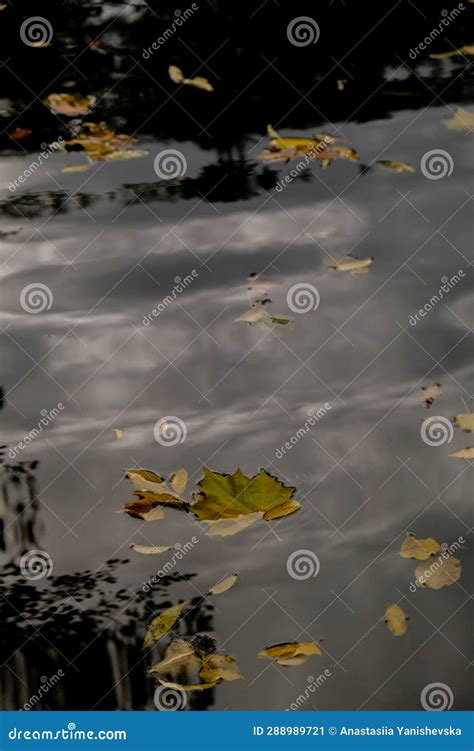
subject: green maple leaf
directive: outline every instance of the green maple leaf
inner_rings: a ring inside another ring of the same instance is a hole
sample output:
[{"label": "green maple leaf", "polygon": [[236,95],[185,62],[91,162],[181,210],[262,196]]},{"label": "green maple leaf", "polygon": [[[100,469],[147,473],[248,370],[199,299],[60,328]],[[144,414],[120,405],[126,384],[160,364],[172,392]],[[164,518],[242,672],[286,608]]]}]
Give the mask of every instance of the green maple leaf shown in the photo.
[{"label": "green maple leaf", "polygon": [[276,478],[262,469],[255,477],[246,477],[239,468],[233,475],[216,473],[206,467],[203,467],[204,478],[199,482],[201,492],[197,494],[197,502],[191,506],[191,510],[200,521],[212,521],[226,519],[230,519],[260,512],[265,520],[275,519],[292,513],[300,508],[300,504],[292,499],[295,488],[286,486]]}]

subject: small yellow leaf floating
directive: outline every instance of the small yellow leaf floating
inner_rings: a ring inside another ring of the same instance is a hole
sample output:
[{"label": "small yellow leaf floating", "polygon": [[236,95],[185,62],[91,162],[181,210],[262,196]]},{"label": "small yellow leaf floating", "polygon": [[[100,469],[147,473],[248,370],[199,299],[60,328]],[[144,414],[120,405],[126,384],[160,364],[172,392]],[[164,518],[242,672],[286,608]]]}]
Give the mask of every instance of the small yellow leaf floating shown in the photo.
[{"label": "small yellow leaf floating", "polygon": [[152,471],[143,469],[126,470],[126,478],[130,479],[136,489],[133,494],[137,499],[126,504],[124,511],[133,517],[143,519],[147,521],[163,518],[164,514],[156,507],[163,506],[170,507],[179,510],[188,510],[189,504],[179,498],[171,486],[161,477]]},{"label": "small yellow leaf floating", "polygon": [[180,496],[185,490],[187,485],[188,479],[188,472],[184,469],[180,469],[171,475],[170,479],[170,483],[173,490]]},{"label": "small yellow leaf floating", "polygon": [[125,134],[117,134],[104,123],[84,122],[82,131],[73,138],[61,144],[66,151],[79,151],[84,153],[92,162],[97,161],[110,161],[125,160],[147,156],[150,151],[130,148],[134,143],[134,139],[130,136]]},{"label": "small yellow leaf floating", "polygon": [[321,161],[323,166],[327,166],[335,158],[342,158],[357,162],[359,158],[354,149],[341,146],[328,147],[336,142],[336,137],[326,134],[315,134],[313,138],[303,137],[281,137],[269,124],[266,129],[271,137],[270,148],[266,149],[256,158],[260,161],[288,161],[294,158],[304,156],[308,158]]},{"label": "small yellow leaf floating", "polygon": [[250,514],[240,515],[235,518],[231,518],[214,520],[206,520],[206,524],[208,525],[207,534],[211,536],[231,536],[240,532],[253,524],[257,521],[261,520],[264,516],[263,512],[255,512]]},{"label": "small yellow leaf floating", "polygon": [[441,123],[450,130],[454,131],[463,132],[474,130],[474,111],[470,111],[464,108],[458,108],[452,118],[445,119],[441,120]]},{"label": "small yellow leaf floating", "polygon": [[96,102],[96,97],[92,95],[84,97],[77,97],[73,95],[65,93],[52,93],[42,102],[51,109],[50,110],[56,114],[68,116],[72,117],[85,114],[89,112]]},{"label": "small yellow leaf floating", "polygon": [[204,690],[215,687],[221,680],[233,681],[241,678],[236,661],[230,656],[216,654],[216,642],[208,636],[196,636],[190,641],[179,639],[173,640],[166,650],[163,660],[157,663],[150,669],[149,673],[157,673],[161,684],[170,687],[187,691]]},{"label": "small yellow leaf floating", "polygon": [[436,399],[442,394],[441,384],[438,383],[430,387],[422,386],[422,400],[427,408],[431,407]]},{"label": "small yellow leaf floating", "polygon": [[263,520],[269,512],[274,512],[269,518],[279,518],[290,514],[300,509],[300,504],[292,499],[295,488],[286,486],[275,477],[262,469],[255,477],[247,477],[239,469],[231,475],[217,473],[203,466],[204,477],[199,483],[201,492],[195,495],[195,503],[189,508],[200,521],[214,521],[232,519],[250,514],[263,513]]},{"label": "small yellow leaf floating", "polygon": [[457,415],[453,419],[454,425],[459,428],[465,432],[474,432],[474,413],[466,413]]},{"label": "small yellow leaf floating", "polygon": [[132,544],[131,549],[138,553],[147,555],[151,555],[160,554],[168,551],[172,548],[169,546],[162,547],[158,546],[147,546]]},{"label": "small yellow leaf floating", "polygon": [[138,516],[144,518],[143,514],[146,514],[157,506],[165,506],[181,510],[188,510],[188,503],[182,501],[172,494],[167,492],[154,493],[146,491],[136,491],[133,495],[139,499],[130,502],[124,507],[125,512],[132,516]]},{"label": "small yellow leaf floating", "polygon": [[174,625],[179,618],[183,610],[188,604],[186,601],[185,602],[175,605],[165,610],[152,620],[147,629],[144,641],[144,647],[146,648],[166,634]]},{"label": "small yellow leaf floating", "polygon": [[168,69],[170,78],[174,83],[194,86],[196,88],[210,92],[214,91],[213,87],[207,79],[199,76],[191,79],[185,78],[181,69],[171,64]]},{"label": "small yellow leaf floating", "polygon": [[287,666],[303,664],[311,655],[321,655],[322,653],[318,645],[313,642],[290,642],[277,644],[267,647],[257,654],[259,658],[266,658],[276,660],[277,663],[283,666]]},{"label": "small yellow leaf floating", "polygon": [[394,161],[386,160],[381,160],[376,163],[385,167],[390,168],[396,172],[401,173],[399,172],[404,172],[415,173],[415,168],[411,165],[406,163]]},{"label": "small yellow leaf floating", "polygon": [[419,560],[426,560],[441,550],[441,546],[435,539],[431,538],[417,539],[413,534],[408,534],[401,547],[400,556],[404,558],[413,558]]},{"label": "small yellow leaf floating", "polygon": [[460,450],[454,453],[449,454],[450,458],[451,457],[466,459],[474,459],[474,447],[467,447],[465,448]]},{"label": "small yellow leaf floating", "polygon": [[328,263],[329,268],[344,272],[351,272],[357,274],[364,274],[368,272],[368,267],[374,262],[374,258],[370,257],[360,259],[348,255],[337,261],[331,259]]},{"label": "small yellow leaf floating", "polygon": [[415,573],[417,584],[421,586],[437,590],[443,587],[452,585],[461,578],[462,567],[461,562],[453,556],[447,558],[440,556],[429,566],[423,563],[416,568]]},{"label": "small yellow leaf floating", "polygon": [[253,325],[260,322],[260,323],[268,325],[273,324],[286,325],[292,320],[291,317],[281,314],[273,314],[269,311],[261,307],[254,307],[234,320],[234,322],[242,322],[250,324],[248,325]]},{"label": "small yellow leaf floating", "polygon": [[207,595],[214,595],[223,593],[227,591],[232,587],[233,587],[238,578],[238,574],[231,574],[223,579],[211,588],[207,593]]},{"label": "small yellow leaf floating", "polygon": [[90,171],[92,165],[87,163],[85,164],[68,165],[62,169],[62,173],[81,173],[85,172]]},{"label": "small yellow leaf floating", "polygon": [[454,56],[467,55],[474,55],[474,45],[466,45],[464,46],[447,52],[430,54],[430,58],[435,59],[445,59],[450,58]]},{"label": "small yellow leaf floating", "polygon": [[123,438],[125,434],[125,431],[122,429],[114,429],[115,435],[116,433],[116,438],[119,439]]},{"label": "small yellow leaf floating", "polygon": [[126,478],[131,480],[136,490],[143,491],[148,490],[153,491],[157,491],[161,490],[165,480],[151,470],[141,469],[133,469],[131,470],[126,470]]},{"label": "small yellow leaf floating", "polygon": [[406,622],[407,618],[404,612],[400,606],[395,604],[390,604],[385,611],[385,622],[391,633],[395,636],[401,636],[405,634],[407,630]]}]

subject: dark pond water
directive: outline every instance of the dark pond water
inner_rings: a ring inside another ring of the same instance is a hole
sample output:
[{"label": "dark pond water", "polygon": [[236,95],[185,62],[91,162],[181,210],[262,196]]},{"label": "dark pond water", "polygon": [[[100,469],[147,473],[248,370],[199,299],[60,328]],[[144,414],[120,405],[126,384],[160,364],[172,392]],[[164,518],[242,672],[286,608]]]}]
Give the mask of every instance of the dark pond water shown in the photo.
[{"label": "dark pond water", "polygon": [[[435,682],[454,709],[469,708],[472,682],[472,610],[469,596],[472,567],[472,463],[447,456],[474,442],[449,421],[455,414],[472,412],[472,133],[448,130],[441,122],[462,106],[473,112],[473,87],[468,55],[433,60],[428,55],[470,45],[474,6],[467,6],[430,48],[411,59],[410,53],[440,21],[443,5],[382,4],[362,15],[337,1],[316,12],[313,6],[206,3],[147,60],[141,53],[172,24],[177,6],[64,2],[47,11],[54,34],[50,47],[32,48],[20,41],[21,22],[39,12],[35,4],[0,11],[2,53],[0,251],[2,507],[0,628],[2,641],[1,708],[21,708],[47,684],[34,708],[153,709],[156,684],[146,673],[170,642],[167,636],[150,652],[141,650],[146,626],[162,608],[186,599],[194,606],[173,630],[184,637],[206,632],[237,662],[244,679],[188,696],[187,708],[206,709],[343,709],[418,709],[423,688]],[[296,490],[299,513],[269,523],[260,521],[233,537],[210,537],[190,514],[168,510],[164,520],[146,523],[115,512],[133,497],[123,469],[142,466],[166,475],[185,466],[194,491],[204,464],[219,472],[254,474],[262,467]],[[40,101],[51,92],[96,94],[98,106],[86,119],[106,122],[117,132],[133,134],[148,156],[116,163],[97,162],[88,173],[64,174],[64,166],[84,162],[82,154],[55,152],[14,191],[8,187],[37,159],[42,144],[70,136],[71,119],[51,114]],[[295,163],[260,163],[255,158],[268,144],[267,123],[286,135],[336,134],[359,152],[359,163],[335,159],[326,170],[314,162],[277,190]],[[417,562],[398,555],[407,531],[460,547],[461,579],[439,590],[413,587]],[[248,276],[256,272],[272,283],[268,311],[293,318],[287,325],[234,323],[249,308]],[[323,653],[298,666],[283,667],[256,657],[266,645],[289,641],[318,641]],[[286,38],[289,21],[304,14],[316,19],[321,32],[317,44],[298,48]],[[154,169],[154,158],[165,149],[179,150],[188,164],[183,178],[160,180]],[[22,554],[37,549],[50,555],[54,571],[42,579],[26,579],[19,566]],[[175,445],[162,445],[153,437],[156,421],[173,415],[184,422],[187,437]],[[170,63],[213,81],[214,94],[171,83],[166,72]],[[303,314],[289,309],[288,291],[302,282],[316,288],[320,305]],[[366,275],[334,271],[325,260],[348,255],[375,258]],[[388,604],[398,602],[409,618],[405,636],[393,637],[383,619]],[[26,286],[46,285],[48,309],[34,315],[21,306]],[[424,154],[442,149],[450,174],[435,180],[420,168]],[[288,558],[303,550],[319,573],[298,579],[288,572]],[[231,571],[241,574],[232,590],[203,599],[207,589]],[[422,421],[435,416],[445,432],[430,445],[421,438]],[[143,556],[130,550],[130,544],[182,546],[163,555]],[[422,402],[422,387],[441,383],[442,393],[428,410]],[[375,163],[384,159],[410,163],[417,171],[398,173]],[[44,419],[49,425],[23,449],[14,449]],[[31,129],[31,135],[14,142],[7,137],[16,127]],[[178,278],[192,280],[168,305]],[[105,55],[86,47],[99,35]],[[308,410],[322,410],[320,419],[308,427]],[[447,276],[449,288],[432,304]],[[414,315],[427,304],[430,312],[416,320]],[[162,302],[161,312],[142,322]]]}]

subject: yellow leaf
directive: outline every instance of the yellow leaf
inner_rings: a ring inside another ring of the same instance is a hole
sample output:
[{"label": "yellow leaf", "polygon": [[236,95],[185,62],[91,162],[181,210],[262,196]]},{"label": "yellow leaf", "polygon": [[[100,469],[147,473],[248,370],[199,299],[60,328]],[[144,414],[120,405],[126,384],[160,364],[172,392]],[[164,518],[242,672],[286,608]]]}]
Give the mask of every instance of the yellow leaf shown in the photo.
[{"label": "yellow leaf", "polygon": [[209,595],[214,595],[223,593],[230,589],[234,585],[238,578],[238,574],[231,574],[223,579],[211,588],[207,593]]},{"label": "yellow leaf", "polygon": [[403,543],[401,548],[400,555],[405,558],[412,558],[420,560],[425,560],[441,550],[440,544],[434,538],[417,539],[414,535],[408,534]]},{"label": "yellow leaf", "polygon": [[258,653],[258,657],[277,660],[278,664],[288,666],[298,664],[302,664],[311,655],[321,655],[322,653],[318,645],[313,642],[300,643],[295,642],[277,644],[267,647]]},{"label": "yellow leaf", "polygon": [[138,553],[143,554],[149,555],[160,554],[168,551],[172,548],[169,546],[164,547],[156,546],[144,546],[135,544],[131,544],[131,549]]},{"label": "yellow leaf", "polygon": [[431,54],[429,58],[438,59],[442,59],[449,58],[454,56],[467,55],[474,55],[474,45],[467,45],[448,52]]},{"label": "yellow leaf", "polygon": [[149,624],[144,641],[144,646],[145,648],[161,638],[172,628],[179,618],[183,609],[188,605],[187,601],[173,606],[163,611]]},{"label": "yellow leaf", "polygon": [[216,682],[221,679],[230,681],[237,680],[241,678],[236,661],[231,656],[213,654],[203,658],[203,666],[200,671],[199,674],[203,681],[207,683]]},{"label": "yellow leaf", "polygon": [[44,104],[50,108],[54,113],[72,117],[85,114],[93,107],[96,102],[96,97],[92,95],[84,97],[77,97],[73,95],[65,93],[56,94],[52,93],[44,100]]},{"label": "yellow leaf", "polygon": [[306,137],[280,137],[272,127],[271,125],[267,125],[267,132],[272,138],[271,145],[279,150],[283,150],[287,149],[291,150],[304,151],[316,149],[318,146],[319,141]]},{"label": "yellow leaf", "polygon": [[455,426],[460,428],[466,432],[474,432],[474,413],[466,413],[464,414],[460,414],[455,416],[453,420]]},{"label": "yellow leaf", "polygon": [[181,69],[173,65],[168,67],[168,71],[170,78],[174,83],[194,86],[199,89],[211,92],[215,90],[206,78],[198,76],[191,79],[185,78]]},{"label": "yellow leaf", "polygon": [[104,154],[102,158],[105,161],[113,161],[128,160],[134,158],[140,158],[146,156],[150,153],[148,150],[130,149],[120,149],[118,150],[109,152]]},{"label": "yellow leaf", "polygon": [[450,586],[460,579],[462,569],[461,562],[453,556],[447,558],[440,556],[429,566],[423,563],[418,566],[415,571],[416,580],[419,585],[436,590],[446,586]]},{"label": "yellow leaf", "polygon": [[125,431],[122,429],[114,429],[115,435],[116,433],[116,438],[119,439],[123,438],[125,434]]},{"label": "yellow leaf", "polygon": [[185,490],[187,485],[188,479],[188,472],[184,469],[180,469],[171,475],[170,479],[170,483],[173,490],[180,496]]},{"label": "yellow leaf", "polygon": [[467,447],[465,448],[460,450],[454,453],[449,454],[450,457],[453,457],[467,459],[474,459],[474,447]]},{"label": "yellow leaf", "polygon": [[177,691],[181,690],[188,691],[200,691],[209,689],[214,688],[217,684],[217,682],[208,683],[192,684],[182,684],[171,682],[166,681],[162,679],[158,679],[160,684],[167,688],[172,689]]},{"label": "yellow leaf", "polygon": [[75,165],[70,165],[63,168],[62,171],[64,173],[81,173],[86,172],[90,170],[92,165],[90,164],[79,164]]},{"label": "yellow leaf", "polygon": [[182,83],[184,79],[184,77],[183,73],[179,67],[172,65],[168,67],[168,72],[171,80],[176,83]]},{"label": "yellow leaf", "polygon": [[463,132],[473,130],[474,128],[474,112],[467,110],[464,108],[458,108],[452,118],[444,119],[440,122],[450,130]]},{"label": "yellow leaf", "polygon": [[349,256],[346,256],[338,261],[333,261],[329,262],[329,267],[336,270],[346,272],[346,271],[360,273],[374,262],[373,258],[369,257],[361,259]]},{"label": "yellow leaf", "polygon": [[394,161],[386,160],[381,160],[377,162],[377,163],[388,168],[390,168],[399,173],[404,171],[406,172],[415,173],[415,168],[411,165],[406,163]]},{"label": "yellow leaf", "polygon": [[385,621],[389,629],[394,636],[401,636],[405,634],[407,630],[406,620],[406,616],[401,607],[395,604],[390,604],[385,611]]},{"label": "yellow leaf", "polygon": [[[205,521],[236,517],[257,512],[267,513],[279,507],[286,506],[286,513],[292,513],[297,510],[296,506],[290,504],[295,488],[286,486],[273,476],[262,469],[256,476],[252,477],[245,476],[239,469],[231,475],[217,473],[203,466],[203,479],[199,482],[200,492],[198,502],[191,506],[191,510],[199,520]],[[280,507],[279,516],[283,515]]]},{"label": "yellow leaf", "polygon": [[207,534],[211,536],[231,536],[240,532],[253,524],[257,521],[263,519],[263,512],[256,512],[251,514],[241,515],[232,519],[207,520],[206,522],[208,525]]},{"label": "yellow leaf", "polygon": [[154,521],[159,520],[164,518],[164,511],[160,506],[156,506],[148,511],[143,512],[140,516],[144,521]]},{"label": "yellow leaf", "polygon": [[268,521],[283,517],[293,513],[301,508],[301,504],[294,500],[289,500],[282,504],[271,509],[265,513],[263,517],[264,521]]},{"label": "yellow leaf", "polygon": [[152,471],[143,469],[133,469],[131,470],[126,470],[125,477],[131,480],[136,490],[143,491],[149,490],[150,491],[157,491],[162,490],[161,485],[165,483],[164,479]]}]

